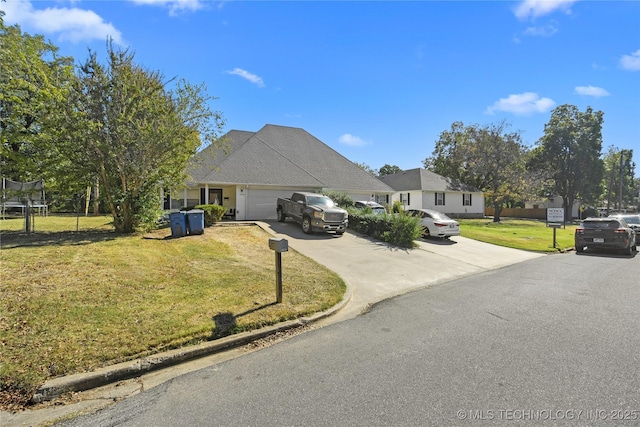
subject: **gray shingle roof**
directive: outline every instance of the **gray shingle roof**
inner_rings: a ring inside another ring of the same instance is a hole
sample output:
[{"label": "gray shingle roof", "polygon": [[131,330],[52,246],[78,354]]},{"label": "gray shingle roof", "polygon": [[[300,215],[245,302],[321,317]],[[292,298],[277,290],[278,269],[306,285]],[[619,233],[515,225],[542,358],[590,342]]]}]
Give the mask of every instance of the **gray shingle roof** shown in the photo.
[{"label": "gray shingle roof", "polygon": [[372,191],[392,193],[393,189],[352,162],[301,128],[296,128],[273,125],[266,125],[256,133],[233,130],[227,133],[224,137],[228,145],[227,152],[209,147],[200,152],[189,168],[190,177],[197,183],[218,183],[315,187],[335,190]]},{"label": "gray shingle roof", "polygon": [[396,191],[415,191],[419,190],[424,191],[451,192],[481,192],[481,190],[452,179],[447,178],[425,169],[418,168],[380,177],[380,179]]}]

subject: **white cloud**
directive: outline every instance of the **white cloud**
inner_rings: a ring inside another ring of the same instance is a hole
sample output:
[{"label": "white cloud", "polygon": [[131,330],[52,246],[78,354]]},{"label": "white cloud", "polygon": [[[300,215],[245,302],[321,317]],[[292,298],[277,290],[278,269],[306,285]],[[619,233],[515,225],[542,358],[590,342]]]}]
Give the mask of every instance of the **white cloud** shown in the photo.
[{"label": "white cloud", "polygon": [[600,97],[608,96],[611,94],[604,89],[599,87],[589,86],[579,86],[575,88],[575,93],[581,95],[587,96]]},{"label": "white cloud", "polygon": [[553,25],[548,25],[540,27],[528,27],[522,34],[529,36],[534,36],[549,37],[558,32],[558,28]]},{"label": "white cloud", "polygon": [[204,7],[204,3],[200,0],[129,0],[136,4],[158,6],[168,7],[171,15],[176,15],[181,12],[188,11],[196,11]]},{"label": "white cloud", "polygon": [[97,39],[105,41],[110,36],[116,44],[123,44],[122,34],[110,23],[105,22],[102,18],[93,11],[76,8],[56,7],[49,7],[45,9],[34,9],[31,1],[9,1],[2,3],[2,9],[6,12],[5,22],[9,24],[16,24],[46,35],[57,34],[59,41],[69,41],[76,43]]},{"label": "white cloud", "polygon": [[623,55],[620,60],[620,64],[623,69],[631,71],[640,71],[640,49],[629,55]]},{"label": "white cloud", "polygon": [[495,102],[492,106],[488,107],[485,113],[489,114],[493,114],[498,111],[508,112],[517,115],[527,115],[537,113],[544,113],[549,111],[555,106],[555,102],[549,98],[540,98],[536,93],[530,92],[526,92],[521,94],[514,94],[510,95],[506,98],[502,98]]},{"label": "white cloud", "polygon": [[578,0],[524,0],[513,10],[516,17],[522,20],[532,19],[552,13],[557,10],[563,10],[566,14],[571,13],[570,6]]},{"label": "white cloud", "polygon": [[240,68],[236,68],[226,73],[233,75],[237,75],[255,84],[259,87],[265,87],[265,85],[262,78],[258,76]]},{"label": "white cloud", "polygon": [[359,147],[367,145],[367,142],[361,139],[360,137],[352,135],[347,133],[339,137],[339,142],[346,145],[355,147]]}]

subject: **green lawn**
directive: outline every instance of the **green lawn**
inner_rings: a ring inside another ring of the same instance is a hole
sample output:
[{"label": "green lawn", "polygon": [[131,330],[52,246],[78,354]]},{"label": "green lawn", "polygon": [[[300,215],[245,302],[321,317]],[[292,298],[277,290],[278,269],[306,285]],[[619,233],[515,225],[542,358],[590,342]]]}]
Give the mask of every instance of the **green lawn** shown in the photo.
[{"label": "green lawn", "polygon": [[556,229],[556,247],[554,248],[553,229],[546,226],[546,222],[539,220],[534,220],[503,218],[499,223],[494,223],[491,218],[485,219],[460,219],[461,236],[502,246],[539,252],[554,252],[574,247],[574,233],[577,223],[567,223],[565,227]]},{"label": "green lawn", "polygon": [[325,267],[293,250],[283,254],[283,302],[275,304],[275,257],[268,245],[269,234],[256,226],[209,227],[204,234],[175,239],[168,228],[144,235],[116,235],[107,217],[75,217],[35,217],[35,233],[23,234],[24,221],[20,219],[0,220],[0,408],[15,408],[26,402],[41,383],[49,378],[79,372],[242,331],[254,329],[322,311],[336,305],[343,297],[346,287],[342,279]]}]

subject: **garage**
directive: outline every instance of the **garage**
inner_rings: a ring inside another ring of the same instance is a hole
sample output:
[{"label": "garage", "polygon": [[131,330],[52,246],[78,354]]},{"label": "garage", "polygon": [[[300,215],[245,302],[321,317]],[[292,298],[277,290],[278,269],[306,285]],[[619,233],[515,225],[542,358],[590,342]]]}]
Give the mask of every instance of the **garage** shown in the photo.
[{"label": "garage", "polygon": [[302,191],[298,189],[294,190],[290,189],[286,190],[280,189],[248,188],[246,196],[246,220],[272,220],[276,219],[276,211],[277,199],[280,197],[289,199],[294,191]]}]

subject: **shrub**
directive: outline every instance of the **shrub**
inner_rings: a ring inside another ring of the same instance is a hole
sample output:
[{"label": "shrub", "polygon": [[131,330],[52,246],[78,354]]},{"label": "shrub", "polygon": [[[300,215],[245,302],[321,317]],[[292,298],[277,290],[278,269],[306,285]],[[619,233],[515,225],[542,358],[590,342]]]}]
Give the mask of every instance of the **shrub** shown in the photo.
[{"label": "shrub", "polygon": [[393,213],[400,213],[404,211],[404,208],[401,202],[397,200],[393,202]]},{"label": "shrub", "polygon": [[410,217],[401,213],[396,215],[387,215],[391,219],[390,224],[390,230],[383,232],[381,238],[385,242],[404,247],[414,247],[414,240],[419,239],[423,231],[421,226],[417,217]]},{"label": "shrub", "polygon": [[378,215],[371,213],[367,213],[365,209],[361,210],[353,208],[348,208],[349,216],[349,228],[359,233],[365,234],[391,244],[404,247],[410,247],[414,246],[413,241],[421,236],[422,232],[422,228],[419,224],[418,218],[405,216],[404,214],[394,214]]},{"label": "shrub", "polygon": [[204,222],[207,227],[212,225],[217,222],[221,221],[223,216],[226,211],[226,208],[222,206],[214,204],[207,204],[203,205],[199,205],[195,206],[195,209],[200,209],[204,211]]}]

